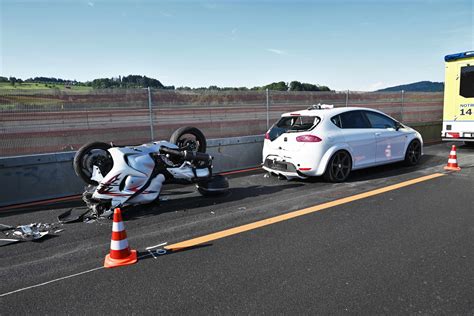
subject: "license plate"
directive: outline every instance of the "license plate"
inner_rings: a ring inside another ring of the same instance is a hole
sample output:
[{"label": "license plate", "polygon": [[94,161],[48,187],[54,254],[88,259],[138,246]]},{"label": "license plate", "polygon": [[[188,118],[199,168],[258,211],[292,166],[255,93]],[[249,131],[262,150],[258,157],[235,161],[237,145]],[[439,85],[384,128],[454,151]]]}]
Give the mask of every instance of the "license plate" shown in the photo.
[{"label": "license plate", "polygon": [[278,170],[287,170],[287,165],[284,163],[279,162],[277,161],[273,161],[271,164],[270,168]]}]

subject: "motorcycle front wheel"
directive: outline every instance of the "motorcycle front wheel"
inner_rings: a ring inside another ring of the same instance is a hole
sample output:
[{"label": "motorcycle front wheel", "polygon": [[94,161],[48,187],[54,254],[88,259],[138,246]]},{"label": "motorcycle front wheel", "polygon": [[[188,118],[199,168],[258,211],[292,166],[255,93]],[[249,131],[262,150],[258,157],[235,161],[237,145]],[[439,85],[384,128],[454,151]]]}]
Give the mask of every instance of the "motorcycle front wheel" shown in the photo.
[{"label": "motorcycle front wheel", "polygon": [[91,179],[94,165],[98,167],[103,177],[112,169],[113,165],[113,160],[108,150],[112,146],[106,143],[100,142],[91,142],[81,147],[77,152],[74,158],[73,165],[75,172],[83,181],[89,184],[98,185],[98,183]]},{"label": "motorcycle front wheel", "polygon": [[182,127],[178,129],[172,134],[170,138],[170,142],[175,144],[181,149],[192,151],[196,151],[204,153],[206,152],[207,143],[204,134],[198,129],[194,127]]}]

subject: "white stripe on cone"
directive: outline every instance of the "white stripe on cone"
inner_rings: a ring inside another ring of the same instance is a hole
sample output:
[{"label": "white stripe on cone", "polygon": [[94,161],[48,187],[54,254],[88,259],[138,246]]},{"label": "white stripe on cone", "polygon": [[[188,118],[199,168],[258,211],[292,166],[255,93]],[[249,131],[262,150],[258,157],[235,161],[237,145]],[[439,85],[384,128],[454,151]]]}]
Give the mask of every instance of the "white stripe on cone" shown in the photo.
[{"label": "white stripe on cone", "polygon": [[450,155],[456,155],[456,151],[450,151]]},{"label": "white stripe on cone", "polygon": [[123,250],[127,248],[128,248],[128,243],[127,239],[126,239],[118,241],[112,240],[111,241],[111,250]]},{"label": "white stripe on cone", "polygon": [[457,160],[455,159],[448,159],[448,163],[457,163]]},{"label": "white stripe on cone", "polygon": [[123,222],[113,222],[113,224],[112,231],[115,232],[120,232],[125,230]]}]

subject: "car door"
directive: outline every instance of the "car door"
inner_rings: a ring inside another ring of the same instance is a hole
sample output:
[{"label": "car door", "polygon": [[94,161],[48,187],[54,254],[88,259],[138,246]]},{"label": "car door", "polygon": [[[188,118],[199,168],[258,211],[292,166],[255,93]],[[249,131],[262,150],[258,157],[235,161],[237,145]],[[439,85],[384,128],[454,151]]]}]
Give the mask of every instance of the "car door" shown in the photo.
[{"label": "car door", "polygon": [[378,112],[370,111],[364,111],[364,113],[370,123],[372,131],[376,139],[376,150],[375,159],[376,163],[381,163],[403,159],[405,152],[405,146],[407,139],[407,134],[401,129],[397,129],[397,122],[391,118]]},{"label": "car door", "polygon": [[375,135],[371,129],[369,123],[360,109],[346,112],[340,114],[340,126],[346,142],[351,149],[354,163],[352,168],[361,168],[375,164],[375,156],[376,144]]}]

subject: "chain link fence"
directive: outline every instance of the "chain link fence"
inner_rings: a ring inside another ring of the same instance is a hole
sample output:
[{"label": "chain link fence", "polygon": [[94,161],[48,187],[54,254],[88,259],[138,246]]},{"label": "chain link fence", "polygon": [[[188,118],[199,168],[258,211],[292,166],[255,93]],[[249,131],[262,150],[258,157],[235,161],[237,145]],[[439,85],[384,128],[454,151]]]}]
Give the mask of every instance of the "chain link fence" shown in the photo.
[{"label": "chain link fence", "polygon": [[39,90],[0,90],[0,157],[67,151],[73,151],[90,141],[112,142],[119,145],[138,144],[154,140],[168,139],[174,130],[183,126],[195,126],[202,130],[207,138],[216,138],[264,134],[268,127],[275,122],[282,113],[303,109],[314,104],[331,104],[337,107],[354,106],[378,109],[405,123],[438,122],[442,121],[443,93],[388,92],[384,93],[350,92],[292,92],[270,91],[179,91],[144,89],[116,89],[114,90],[93,90],[88,92]]}]

